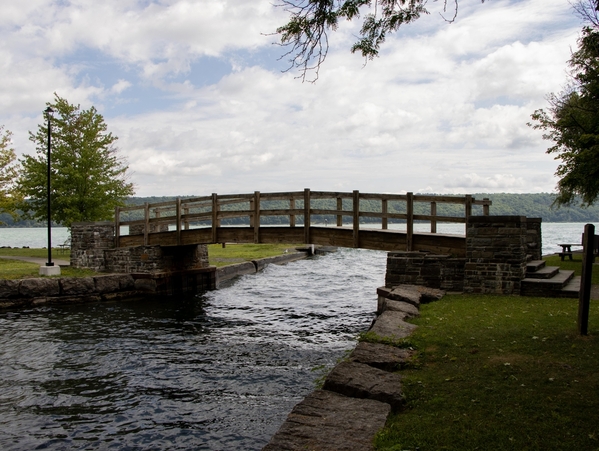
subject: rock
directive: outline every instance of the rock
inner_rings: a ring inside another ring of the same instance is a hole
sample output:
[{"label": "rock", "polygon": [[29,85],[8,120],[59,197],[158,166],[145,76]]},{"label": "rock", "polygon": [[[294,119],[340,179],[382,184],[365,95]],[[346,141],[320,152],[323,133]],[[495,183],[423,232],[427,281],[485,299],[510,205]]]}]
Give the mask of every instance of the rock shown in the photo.
[{"label": "rock", "polygon": [[95,290],[95,286],[94,279],[91,277],[75,278],[77,277],[68,277],[66,278],[59,279],[63,294],[66,296],[70,296],[84,294],[92,294]]},{"label": "rock", "polygon": [[374,435],[385,425],[386,419],[390,411],[389,405],[375,400],[349,398],[336,393],[323,390],[317,390],[310,394],[292,410],[287,419],[262,451],[295,450],[343,451],[367,451],[373,449],[372,444]]},{"label": "rock", "polygon": [[405,313],[405,318],[415,318],[420,316],[418,308],[411,304],[405,302],[392,300],[383,298],[380,314],[384,311],[393,311]]},{"label": "rock", "polygon": [[399,285],[401,286],[394,287],[386,297],[391,300],[400,301],[408,303],[418,308],[421,302],[421,295],[419,291],[414,289],[412,285]]},{"label": "rock", "polygon": [[19,288],[20,280],[6,279],[0,279],[0,299],[10,299],[15,298],[19,296]]},{"label": "rock", "polygon": [[94,277],[95,286],[95,290],[99,293],[104,293],[115,292],[119,291],[120,287],[120,281],[118,277],[110,276],[104,276]]},{"label": "rock", "polygon": [[135,286],[135,282],[134,278],[130,275],[126,274],[121,274],[123,275],[113,275],[111,276],[119,281],[119,286],[120,290],[134,290]]},{"label": "rock", "polygon": [[31,278],[29,279],[22,279],[19,285],[19,295],[23,297],[30,298],[50,296],[58,296],[60,293],[59,280],[51,278]]},{"label": "rock", "polygon": [[401,389],[401,377],[398,373],[394,373],[381,370],[362,363],[352,362],[340,362],[327,377],[324,384],[323,389],[336,392],[350,397],[372,399],[387,403],[395,410],[399,409],[404,403],[404,398]]},{"label": "rock", "polygon": [[427,303],[439,300],[444,297],[445,291],[439,289],[426,287],[427,286],[411,285],[402,285],[403,288],[417,291],[421,296],[421,300],[420,298],[421,303]]},{"label": "rock", "polygon": [[134,282],[134,289],[137,291],[155,292],[157,288],[157,284],[156,280],[152,279],[136,279]]},{"label": "rock", "polygon": [[360,342],[356,347],[349,357],[350,361],[364,364],[386,371],[394,371],[403,368],[412,358],[416,352],[412,350],[399,348],[389,345],[374,343]]},{"label": "rock", "polygon": [[386,311],[377,317],[370,331],[383,338],[388,338],[394,340],[402,339],[410,335],[417,327],[404,321],[406,314],[405,312]]}]

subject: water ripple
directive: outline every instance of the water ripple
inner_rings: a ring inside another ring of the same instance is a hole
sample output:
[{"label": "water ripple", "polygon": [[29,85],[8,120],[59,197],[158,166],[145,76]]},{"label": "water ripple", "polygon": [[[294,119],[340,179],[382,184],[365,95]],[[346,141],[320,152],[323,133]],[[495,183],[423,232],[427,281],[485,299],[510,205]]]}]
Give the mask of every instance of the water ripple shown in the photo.
[{"label": "water ripple", "polygon": [[144,450],[199,450],[261,449],[278,428],[292,407],[314,388],[314,381],[355,343],[356,334],[368,327],[376,307],[376,287],[383,284],[385,253],[359,250],[342,250],[338,253],[281,266],[269,266],[258,275],[244,276],[218,290],[193,299],[174,299],[114,304],[97,304],[40,308],[0,314],[0,449],[97,450],[111,449]]}]

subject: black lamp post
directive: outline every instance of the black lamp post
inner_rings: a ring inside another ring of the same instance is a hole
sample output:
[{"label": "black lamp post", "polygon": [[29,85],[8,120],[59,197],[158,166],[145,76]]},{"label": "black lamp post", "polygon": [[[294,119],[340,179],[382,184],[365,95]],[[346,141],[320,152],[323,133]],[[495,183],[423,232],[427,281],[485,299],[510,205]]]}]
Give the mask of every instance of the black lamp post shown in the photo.
[{"label": "black lamp post", "polygon": [[48,241],[48,261],[45,266],[54,266],[54,263],[52,262],[51,241],[51,121],[52,115],[55,111],[49,106],[45,111],[47,118],[47,217],[48,221],[47,225]]}]

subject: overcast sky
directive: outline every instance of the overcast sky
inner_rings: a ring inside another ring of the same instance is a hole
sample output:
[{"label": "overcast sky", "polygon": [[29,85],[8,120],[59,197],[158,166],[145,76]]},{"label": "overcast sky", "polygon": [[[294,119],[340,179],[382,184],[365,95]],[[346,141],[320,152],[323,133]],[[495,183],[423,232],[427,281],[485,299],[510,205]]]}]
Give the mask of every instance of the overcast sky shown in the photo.
[{"label": "overcast sky", "polygon": [[43,122],[42,112],[55,93],[84,108],[94,105],[104,117],[130,167],[130,177],[139,196],[228,194],[232,193],[313,190],[407,193],[553,192],[557,162],[544,152],[550,144],[526,124],[535,109],[547,107],[546,94],[560,91],[566,83],[566,65],[582,26],[567,0],[460,0],[459,16],[451,25],[440,16],[440,2],[428,2],[431,13],[387,39],[379,57],[365,65],[362,56],[349,53],[359,24],[344,23],[331,38],[331,50],[316,83],[302,83],[295,72],[282,72],[287,66],[275,36],[266,35],[287,21],[286,11],[272,6],[273,0],[0,0],[0,67],[0,123],[14,133],[13,142],[17,154],[32,154],[36,151],[27,134]]}]

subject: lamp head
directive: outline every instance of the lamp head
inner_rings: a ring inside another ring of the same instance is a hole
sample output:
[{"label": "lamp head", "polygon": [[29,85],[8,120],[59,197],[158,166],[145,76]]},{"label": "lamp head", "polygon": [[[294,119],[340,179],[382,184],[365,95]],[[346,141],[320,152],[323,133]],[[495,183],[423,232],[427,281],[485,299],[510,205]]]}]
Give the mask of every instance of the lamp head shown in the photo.
[{"label": "lamp head", "polygon": [[50,107],[49,107],[44,111],[47,115],[51,116],[54,112],[54,110]]}]

